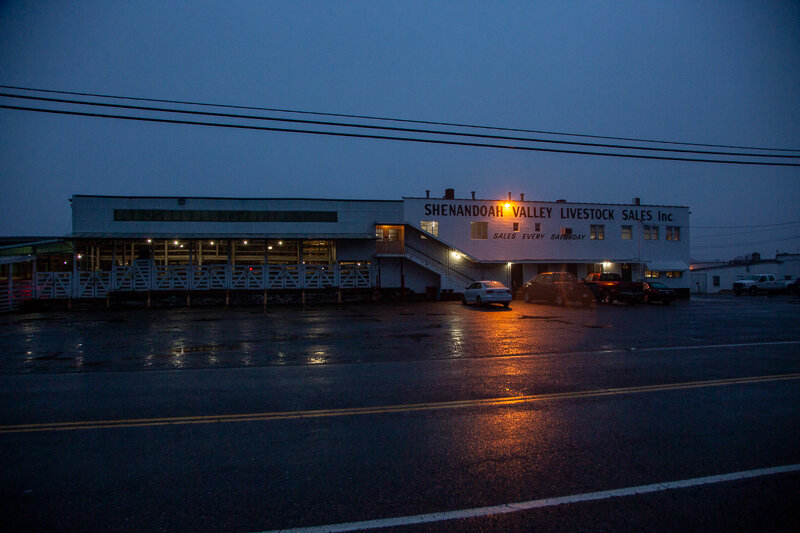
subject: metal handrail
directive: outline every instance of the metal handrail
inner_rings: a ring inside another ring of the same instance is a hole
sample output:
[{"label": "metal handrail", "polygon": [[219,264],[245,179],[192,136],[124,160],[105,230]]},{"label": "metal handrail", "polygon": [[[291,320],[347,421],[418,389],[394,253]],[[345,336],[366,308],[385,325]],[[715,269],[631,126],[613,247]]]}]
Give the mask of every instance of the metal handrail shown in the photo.
[{"label": "metal handrail", "polygon": [[[442,262],[429,254],[418,249],[406,243],[405,246],[407,255],[412,256],[416,254],[423,256],[426,260],[430,261],[439,266],[444,273],[449,274],[454,274],[463,281],[470,283],[476,280],[464,272],[462,272],[452,266]],[[413,251],[415,254],[408,254],[408,251]]]}]

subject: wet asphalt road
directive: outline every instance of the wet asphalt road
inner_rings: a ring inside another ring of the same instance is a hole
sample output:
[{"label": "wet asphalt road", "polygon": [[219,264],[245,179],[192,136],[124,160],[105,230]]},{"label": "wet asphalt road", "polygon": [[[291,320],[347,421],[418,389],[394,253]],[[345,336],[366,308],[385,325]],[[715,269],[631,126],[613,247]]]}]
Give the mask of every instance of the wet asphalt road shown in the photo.
[{"label": "wet asphalt road", "polygon": [[[577,309],[514,302],[511,310],[466,308],[455,302],[269,308],[140,310],[6,315],[0,318],[0,477],[6,530],[251,531],[329,524],[475,508],[800,463],[800,309],[800,300],[789,296],[744,298],[720,296],[681,301],[670,307],[616,305]],[[798,472],[547,508],[404,527],[413,531],[716,530],[792,530],[800,521]],[[726,384],[720,380],[761,378]],[[502,398],[524,398],[509,404]]]}]

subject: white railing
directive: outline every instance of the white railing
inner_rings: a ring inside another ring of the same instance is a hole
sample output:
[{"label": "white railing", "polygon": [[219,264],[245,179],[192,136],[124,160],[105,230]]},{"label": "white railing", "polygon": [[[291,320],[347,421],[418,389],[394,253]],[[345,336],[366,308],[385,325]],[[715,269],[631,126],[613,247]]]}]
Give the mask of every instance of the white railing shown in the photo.
[{"label": "white railing", "polygon": [[111,286],[111,272],[94,271],[92,272],[78,272],[78,276],[73,285],[73,292],[72,297],[77,298],[103,298],[107,296]]},{"label": "white railing", "polygon": [[264,288],[264,269],[263,265],[235,265],[231,267],[231,275],[230,288],[234,290],[258,290]]},{"label": "white railing", "polygon": [[309,288],[328,288],[338,286],[337,279],[338,270],[334,266],[318,265],[303,265],[303,271],[304,287]]},{"label": "white railing", "polygon": [[303,288],[301,284],[300,268],[304,265],[268,265],[266,284],[268,289],[296,289]]},{"label": "white railing", "polygon": [[14,309],[21,299],[89,299],[104,298],[112,292],[238,290],[314,289],[338,288],[347,289],[369,288],[374,285],[374,272],[369,265],[307,265],[303,264],[277,265],[154,265],[148,261],[135,261],[133,265],[114,266],[112,271],[66,272],[38,272],[33,280],[10,289],[6,284],[0,296],[0,309],[9,310]]},{"label": "white railing", "polygon": [[151,290],[188,290],[190,286],[189,279],[190,267],[186,265],[174,265],[170,266],[160,265],[153,266],[153,274],[151,286]]},{"label": "white railing", "polygon": [[33,296],[33,284],[32,280],[14,280],[12,284],[6,281],[0,281],[0,312],[5,312],[17,310],[23,301],[31,300]]},{"label": "white railing", "polygon": [[35,291],[34,298],[41,299],[63,299],[70,298],[72,294],[72,273],[66,272],[44,272],[42,273],[37,273],[35,281]]},{"label": "white railing", "polygon": [[127,266],[113,266],[113,286],[115,291],[145,291],[151,286],[152,280],[152,274],[151,263],[148,261],[135,261],[133,265]]},{"label": "white railing", "polygon": [[342,265],[339,270],[339,286],[342,288],[367,288],[372,286],[371,279],[372,279],[371,270],[368,266],[352,265]]},{"label": "white railing", "polygon": [[216,264],[214,265],[204,265],[200,266],[196,265],[192,267],[191,286],[192,290],[225,290],[228,286],[228,264]]}]

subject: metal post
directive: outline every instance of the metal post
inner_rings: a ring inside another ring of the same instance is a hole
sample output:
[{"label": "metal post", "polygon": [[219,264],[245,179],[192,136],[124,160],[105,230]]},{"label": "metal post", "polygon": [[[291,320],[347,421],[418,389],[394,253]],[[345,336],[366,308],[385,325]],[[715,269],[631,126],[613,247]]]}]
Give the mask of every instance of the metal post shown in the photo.
[{"label": "metal post", "polygon": [[13,269],[14,263],[8,263],[8,293],[9,309],[12,310],[14,309],[14,302],[13,279]]},{"label": "metal post", "polygon": [[305,287],[306,289],[305,270],[303,258],[303,243],[302,239],[298,239],[298,268],[299,282],[301,289],[301,302],[304,306],[306,302],[306,294]]},{"label": "metal post", "polygon": [[230,290],[232,275],[232,271],[233,263],[235,259],[232,253],[232,243],[230,239],[226,239],[227,247],[227,257],[226,280],[226,287],[225,306],[228,307],[230,302]]},{"label": "metal post", "polygon": [[[116,240],[112,240],[112,261],[111,268],[110,285],[110,289],[107,294],[116,288]],[[123,245],[123,256],[124,254],[124,243]]]},{"label": "metal post", "polygon": [[400,300],[404,302],[405,296],[405,285],[404,266],[404,262],[403,257],[400,257],[400,287],[401,289]]},{"label": "metal post", "polygon": [[267,309],[267,285],[269,285],[269,241],[266,239],[264,239],[264,267],[261,279],[263,280],[264,286],[264,311],[268,310]]},{"label": "metal post", "polygon": [[77,242],[73,251],[73,256],[71,292],[70,297],[68,304],[68,308],[71,308],[72,301],[77,295],[78,287],[79,283],[78,274],[78,257]]},{"label": "metal post", "polygon": [[189,246],[189,262],[187,276],[187,286],[186,303],[187,307],[191,307],[191,300],[190,295],[193,284],[194,264],[194,241],[190,239],[188,244]]},{"label": "metal post", "polygon": [[37,262],[38,257],[36,253],[34,247],[34,257],[32,267],[32,299],[37,300],[37,288],[38,284],[37,279],[37,266],[38,260]]}]

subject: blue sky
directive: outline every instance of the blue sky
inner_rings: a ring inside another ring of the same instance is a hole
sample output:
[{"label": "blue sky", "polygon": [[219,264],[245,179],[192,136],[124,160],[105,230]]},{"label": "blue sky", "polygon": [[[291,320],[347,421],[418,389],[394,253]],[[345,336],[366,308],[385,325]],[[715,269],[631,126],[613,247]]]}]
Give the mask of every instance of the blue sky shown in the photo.
[{"label": "blue sky", "polygon": [[[61,90],[477,124],[576,133],[718,144],[800,149],[800,3],[791,2],[49,2],[0,2],[0,84]],[[800,221],[800,168],[740,166],[608,158],[217,129],[38,114],[0,108],[0,235],[58,235],[70,232],[69,196],[81,194],[397,199],[403,196],[439,195],[449,186],[462,198],[474,189],[482,199],[524,193],[527,199],[623,203],[639,196],[644,203],[690,206],[692,213],[692,256],[697,259],[727,258],[755,251],[771,257],[777,251],[800,252],[800,224],[772,228],[761,225]]]}]

